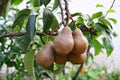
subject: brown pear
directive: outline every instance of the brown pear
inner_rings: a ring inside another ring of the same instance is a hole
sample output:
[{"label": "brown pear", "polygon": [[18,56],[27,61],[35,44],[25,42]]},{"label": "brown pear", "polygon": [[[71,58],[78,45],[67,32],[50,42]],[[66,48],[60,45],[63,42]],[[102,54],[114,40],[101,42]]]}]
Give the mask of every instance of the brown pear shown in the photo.
[{"label": "brown pear", "polygon": [[85,51],[83,54],[76,54],[72,52],[69,54],[68,53],[67,60],[69,61],[73,64],[80,64],[84,63],[87,57],[87,55]]},{"label": "brown pear", "polygon": [[67,60],[67,56],[63,56],[56,54],[55,55],[55,60],[54,60],[56,64],[61,64],[59,65],[64,64],[65,64]]},{"label": "brown pear", "polygon": [[88,42],[86,38],[83,34],[81,30],[78,28],[76,28],[73,32],[74,45],[73,52],[76,54],[81,54],[85,52],[88,48]]},{"label": "brown pear", "polygon": [[53,42],[51,41],[47,42],[43,47],[44,48],[41,48],[39,52],[38,52],[36,56],[36,60],[38,65],[44,67],[49,67],[54,61],[54,54],[55,54]]},{"label": "brown pear", "polygon": [[67,26],[68,27],[64,27],[62,31],[58,34],[58,37],[57,35],[54,41],[54,44],[55,50],[58,55],[65,56],[66,55],[73,49],[74,45],[74,41],[72,36],[72,32],[70,28]]}]

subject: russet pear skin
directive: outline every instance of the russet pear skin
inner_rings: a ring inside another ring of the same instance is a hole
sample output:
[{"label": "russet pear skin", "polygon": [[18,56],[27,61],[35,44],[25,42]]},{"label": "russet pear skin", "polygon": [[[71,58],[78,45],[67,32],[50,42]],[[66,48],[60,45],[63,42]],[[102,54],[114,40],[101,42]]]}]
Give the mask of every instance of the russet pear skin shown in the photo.
[{"label": "russet pear skin", "polygon": [[41,48],[39,52],[38,52],[36,56],[36,60],[38,65],[44,67],[49,67],[54,61],[54,56],[55,52],[54,49],[54,45],[52,41],[50,41],[46,43],[43,47],[44,48]]},{"label": "russet pear skin", "polygon": [[56,54],[55,55],[55,60],[54,60],[56,64],[61,64],[59,65],[64,64],[65,64],[67,60],[67,56],[63,56]]},{"label": "russet pear skin", "polygon": [[72,36],[72,32],[70,28],[67,26],[68,27],[64,27],[62,31],[58,34],[58,37],[57,35],[54,41],[54,44],[55,50],[58,55],[65,56],[66,55],[73,49],[74,45],[74,41]]},{"label": "russet pear skin", "polygon": [[83,54],[75,54],[74,52],[70,52],[72,53],[68,54],[67,59],[67,61],[69,61],[73,64],[80,64],[84,63],[87,57],[87,55],[85,51]]},{"label": "russet pear skin", "polygon": [[88,42],[86,38],[83,34],[81,30],[78,28],[76,28],[73,32],[74,45],[73,52],[76,54],[81,54],[85,52],[88,48]]}]

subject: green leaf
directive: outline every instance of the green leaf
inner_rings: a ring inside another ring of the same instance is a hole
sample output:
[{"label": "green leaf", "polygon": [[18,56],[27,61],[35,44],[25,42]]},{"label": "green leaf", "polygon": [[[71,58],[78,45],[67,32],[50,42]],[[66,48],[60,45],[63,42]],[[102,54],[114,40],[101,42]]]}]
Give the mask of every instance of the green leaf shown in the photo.
[{"label": "green leaf", "polygon": [[31,10],[29,9],[24,9],[20,11],[19,11],[13,24],[13,30],[17,25],[21,27],[22,27],[24,22],[24,20],[26,20],[29,16],[31,12]]},{"label": "green leaf", "polygon": [[41,0],[34,0],[34,7],[38,7],[42,5]]},{"label": "green leaf", "polygon": [[104,25],[100,23],[96,23],[94,27],[95,29],[96,30],[100,32],[107,30],[109,30],[107,29],[109,28]]},{"label": "green leaf", "polygon": [[98,13],[94,13],[92,16],[93,19],[98,18],[102,16],[102,12],[96,12]]},{"label": "green leaf", "polygon": [[96,7],[96,8],[103,7],[105,7],[101,4],[97,4]]},{"label": "green leaf", "polygon": [[34,65],[33,67],[34,63],[34,51],[30,51],[26,53],[24,57],[24,64],[27,71],[33,78],[35,78],[34,69]]},{"label": "green leaf", "polygon": [[101,52],[102,46],[98,40],[94,39],[93,41],[92,39],[93,47],[94,45],[95,55],[97,55]]},{"label": "green leaf", "polygon": [[51,0],[40,0],[42,1],[40,2],[46,6],[48,5]]},{"label": "green leaf", "polygon": [[89,75],[92,79],[96,79],[98,75],[94,73],[96,72],[92,71],[89,71],[88,73],[88,77]]},{"label": "green leaf", "polygon": [[70,15],[73,17],[78,16],[82,16],[82,13],[77,12]]},{"label": "green leaf", "polygon": [[82,17],[78,17],[76,24],[76,26],[78,26],[85,23],[84,22],[84,21]]},{"label": "green leaf", "polygon": [[117,23],[117,20],[113,18],[107,18],[115,24]]},{"label": "green leaf", "polygon": [[58,24],[58,22],[57,18],[53,15],[53,19],[51,27],[53,31],[54,30],[55,30]]},{"label": "green leaf", "polygon": [[53,23],[54,16],[53,15],[52,11],[46,8],[45,7],[43,14],[43,32],[44,32],[48,31]]},{"label": "green leaf", "polygon": [[[24,52],[26,52],[29,45],[31,41],[34,37],[35,30],[36,16],[37,15],[31,15],[28,20],[28,22],[26,28],[26,33],[22,38],[20,42],[22,44],[20,44],[23,51]],[[23,47],[24,47],[24,48],[23,49]]]},{"label": "green leaf", "polygon": [[59,1],[58,0],[54,0],[54,2],[53,9],[51,10],[55,10],[58,6]]},{"label": "green leaf", "polygon": [[11,0],[11,3],[15,5],[18,5],[22,2],[24,1],[22,0]]},{"label": "green leaf", "polygon": [[36,15],[31,15],[28,20],[27,26],[26,27],[27,33],[26,31],[26,35],[31,41],[33,39],[36,28],[35,30],[36,17]]},{"label": "green leaf", "polygon": [[[7,5],[5,7],[2,12],[2,16],[5,18],[8,14],[8,12],[10,8],[11,5],[9,1],[8,1]],[[0,9],[0,11],[1,11],[1,10]]]},{"label": "green leaf", "polygon": [[44,69],[46,69],[50,71],[53,71],[54,67],[54,64],[53,64],[48,67]]},{"label": "green leaf", "polygon": [[110,56],[113,50],[113,46],[110,40],[108,39],[110,38],[103,38],[103,43],[104,47],[106,50],[107,56]]},{"label": "green leaf", "polygon": [[107,13],[113,13],[117,12],[113,9],[109,9],[108,11],[107,9]]},{"label": "green leaf", "polygon": [[53,72],[54,74],[58,74],[62,72],[64,70],[65,66],[64,64],[62,65],[55,64],[54,67],[54,71]]},{"label": "green leaf", "polygon": [[74,22],[71,22],[69,25],[69,26],[73,32],[76,28]]},{"label": "green leaf", "polygon": [[103,18],[100,18],[98,19],[103,25],[108,26],[109,29],[113,29],[111,24],[107,19]]}]

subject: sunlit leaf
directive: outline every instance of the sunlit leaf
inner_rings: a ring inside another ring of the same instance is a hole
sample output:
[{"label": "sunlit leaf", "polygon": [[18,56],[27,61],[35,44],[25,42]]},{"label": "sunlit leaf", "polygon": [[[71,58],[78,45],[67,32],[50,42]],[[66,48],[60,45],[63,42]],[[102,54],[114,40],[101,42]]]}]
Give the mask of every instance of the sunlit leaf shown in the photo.
[{"label": "sunlit leaf", "polygon": [[84,21],[82,17],[78,17],[76,24],[76,26],[78,26],[85,23],[84,22]]},{"label": "sunlit leaf", "polygon": [[114,13],[117,12],[113,9],[110,9],[106,12],[109,13]]},{"label": "sunlit leaf", "polygon": [[30,51],[26,53],[24,57],[24,64],[27,71],[31,76],[35,78],[34,69],[34,65],[33,67],[34,63],[34,51]]},{"label": "sunlit leaf", "polygon": [[106,50],[107,56],[110,56],[113,50],[113,46],[111,40],[110,42],[109,38],[103,38],[103,43],[104,47]]},{"label": "sunlit leaf", "polygon": [[54,3],[52,11],[53,10],[54,10],[58,7],[58,3],[59,1],[58,0],[54,0]]},{"label": "sunlit leaf", "polygon": [[24,0],[10,0],[12,4],[17,5],[18,5]]},{"label": "sunlit leaf", "polygon": [[92,16],[93,19],[97,18],[102,16],[102,12],[96,12],[98,13],[94,13]]},{"label": "sunlit leaf", "polygon": [[48,31],[53,23],[54,16],[53,15],[52,11],[46,8],[45,7],[43,14],[43,32],[44,32]]},{"label": "sunlit leaf", "polygon": [[117,20],[113,18],[107,18],[115,24],[117,23]]},{"label": "sunlit leaf", "polygon": [[96,7],[96,8],[103,7],[105,7],[101,4],[97,4]]},{"label": "sunlit leaf", "polygon": [[94,45],[95,55],[97,55],[101,52],[102,46],[98,40],[94,39],[93,41],[92,39],[93,47]]}]

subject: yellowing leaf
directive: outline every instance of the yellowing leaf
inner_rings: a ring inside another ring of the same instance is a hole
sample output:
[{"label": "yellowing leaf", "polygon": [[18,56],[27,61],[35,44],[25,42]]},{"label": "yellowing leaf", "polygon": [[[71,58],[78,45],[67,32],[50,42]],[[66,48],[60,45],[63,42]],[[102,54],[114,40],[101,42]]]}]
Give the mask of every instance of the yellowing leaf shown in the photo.
[{"label": "yellowing leaf", "polygon": [[82,68],[80,72],[81,75],[84,75],[85,70],[84,72],[84,66],[82,66]]}]

